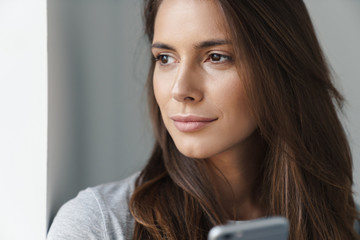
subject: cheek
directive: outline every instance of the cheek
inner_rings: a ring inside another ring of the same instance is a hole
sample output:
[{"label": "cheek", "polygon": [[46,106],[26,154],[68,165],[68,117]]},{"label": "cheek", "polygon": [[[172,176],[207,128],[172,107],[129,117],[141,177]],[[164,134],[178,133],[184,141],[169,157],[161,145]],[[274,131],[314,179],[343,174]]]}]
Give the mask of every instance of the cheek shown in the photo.
[{"label": "cheek", "polygon": [[168,74],[157,72],[155,67],[155,69],[153,77],[153,87],[155,99],[159,107],[162,118],[163,121],[167,129],[169,126],[169,120],[167,115],[168,113],[170,103],[172,98],[171,91],[172,87],[171,76]]},{"label": "cheek", "polygon": [[161,98],[162,94],[161,93],[161,89],[158,83],[158,81],[156,81],[155,77],[153,80],[153,88],[155,99],[158,105],[160,106]]},{"label": "cheek", "polygon": [[245,92],[241,80],[238,76],[236,72],[231,72],[222,76],[218,76],[219,79],[222,79],[222,81],[216,81],[216,84],[211,86],[212,90],[212,95],[211,97],[214,102],[218,108],[222,111],[234,111],[238,110],[244,111],[247,109],[247,105]]},{"label": "cheek", "polygon": [[153,87],[155,98],[161,110],[164,105],[169,98],[170,96],[170,89],[169,82],[171,81],[166,81],[163,79],[167,77],[162,74],[157,72],[155,67],[155,69],[153,77]]},{"label": "cheek", "polygon": [[237,104],[234,103],[233,106],[235,106],[233,110],[229,108],[230,115],[229,116],[229,125],[234,127],[233,128],[233,134],[239,136],[241,140],[242,139],[245,139],[253,133],[257,127],[257,124],[248,106],[247,101],[245,97],[241,97],[243,98],[237,98]]},{"label": "cheek", "polygon": [[[216,103],[217,107],[221,110],[224,122],[225,124],[221,127],[226,128],[228,133],[238,135],[243,135],[245,136],[252,133],[256,129],[257,125],[255,120],[250,111],[245,92],[244,88],[241,81],[237,75],[230,78],[218,87],[218,91],[214,97],[216,99]],[[229,128],[230,129],[234,130],[229,132]]]}]

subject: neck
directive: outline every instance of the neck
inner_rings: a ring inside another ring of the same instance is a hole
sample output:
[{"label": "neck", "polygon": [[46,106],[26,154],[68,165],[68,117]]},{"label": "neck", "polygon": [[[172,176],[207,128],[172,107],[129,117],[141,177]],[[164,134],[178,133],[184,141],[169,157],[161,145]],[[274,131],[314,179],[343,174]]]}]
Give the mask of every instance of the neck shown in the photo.
[{"label": "neck", "polygon": [[213,183],[218,196],[217,196],[225,211],[229,216],[230,219],[237,220],[245,220],[257,218],[263,216],[263,211],[256,192],[259,184],[258,179],[259,173],[264,156],[264,143],[256,131],[252,136],[251,136],[239,146],[215,156],[214,156],[209,159],[213,170]]}]

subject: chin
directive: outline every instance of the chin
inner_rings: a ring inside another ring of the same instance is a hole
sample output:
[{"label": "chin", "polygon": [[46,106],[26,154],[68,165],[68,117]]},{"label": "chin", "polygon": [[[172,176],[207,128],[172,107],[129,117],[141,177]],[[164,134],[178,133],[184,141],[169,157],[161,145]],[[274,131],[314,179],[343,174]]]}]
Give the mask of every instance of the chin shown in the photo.
[{"label": "chin", "polygon": [[189,158],[198,159],[204,159],[209,157],[205,154],[201,153],[188,152],[184,152],[179,150],[183,155]]},{"label": "chin", "polygon": [[206,151],[206,149],[200,147],[192,146],[179,146],[175,144],[180,153],[181,153],[185,156],[190,158],[199,159],[205,159],[210,157],[209,151]]}]

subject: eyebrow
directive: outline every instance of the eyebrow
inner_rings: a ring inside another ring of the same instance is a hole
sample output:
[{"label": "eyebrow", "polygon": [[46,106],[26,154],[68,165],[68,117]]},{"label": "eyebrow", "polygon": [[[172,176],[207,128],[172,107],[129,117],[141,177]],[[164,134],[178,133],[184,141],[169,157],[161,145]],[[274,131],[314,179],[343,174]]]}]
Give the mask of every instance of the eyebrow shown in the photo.
[{"label": "eyebrow", "polygon": [[170,45],[158,42],[152,44],[152,48],[166,49],[169,50],[175,50],[175,47],[174,47]]},{"label": "eyebrow", "polygon": [[207,41],[201,42],[195,45],[195,48],[198,49],[210,47],[214,46],[225,45],[231,44],[231,41],[227,40],[211,40]]},{"label": "eyebrow", "polygon": [[[207,40],[209,41],[205,41],[195,44],[194,47],[196,49],[200,49],[214,46],[225,45],[231,44],[231,41],[227,40]],[[164,49],[176,51],[175,47],[172,46],[164,43],[158,42],[156,42],[152,44],[152,48],[155,48]]]}]

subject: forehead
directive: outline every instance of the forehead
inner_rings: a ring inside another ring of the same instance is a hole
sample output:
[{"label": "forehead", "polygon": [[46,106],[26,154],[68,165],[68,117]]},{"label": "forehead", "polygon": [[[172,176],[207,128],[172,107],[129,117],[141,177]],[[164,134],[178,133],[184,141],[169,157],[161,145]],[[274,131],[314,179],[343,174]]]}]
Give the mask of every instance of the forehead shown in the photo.
[{"label": "forehead", "polygon": [[213,0],[163,0],[159,7],[155,21],[154,32],[154,41],[162,39],[170,39],[180,41],[185,38],[193,38],[195,37],[200,41],[212,38],[228,38],[227,29],[228,29],[223,12],[217,1]]}]

